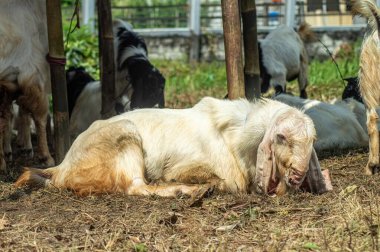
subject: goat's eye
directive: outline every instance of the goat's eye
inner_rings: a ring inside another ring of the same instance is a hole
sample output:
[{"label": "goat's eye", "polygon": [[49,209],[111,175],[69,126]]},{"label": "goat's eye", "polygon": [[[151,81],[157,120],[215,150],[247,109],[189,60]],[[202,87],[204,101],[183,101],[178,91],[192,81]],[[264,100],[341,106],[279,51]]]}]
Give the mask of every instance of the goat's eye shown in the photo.
[{"label": "goat's eye", "polygon": [[276,137],[277,143],[281,144],[285,144],[287,141],[285,135],[281,134],[277,134]]}]

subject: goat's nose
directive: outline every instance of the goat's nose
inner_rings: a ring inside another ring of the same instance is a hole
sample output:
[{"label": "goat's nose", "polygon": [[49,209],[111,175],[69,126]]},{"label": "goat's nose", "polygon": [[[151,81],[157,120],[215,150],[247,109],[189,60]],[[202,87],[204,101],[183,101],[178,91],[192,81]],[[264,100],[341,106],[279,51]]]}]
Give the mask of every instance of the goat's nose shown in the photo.
[{"label": "goat's nose", "polygon": [[292,170],[290,173],[290,175],[288,179],[289,184],[296,186],[297,185],[301,184],[301,181],[302,183],[304,177],[304,173],[300,172],[296,170]]}]

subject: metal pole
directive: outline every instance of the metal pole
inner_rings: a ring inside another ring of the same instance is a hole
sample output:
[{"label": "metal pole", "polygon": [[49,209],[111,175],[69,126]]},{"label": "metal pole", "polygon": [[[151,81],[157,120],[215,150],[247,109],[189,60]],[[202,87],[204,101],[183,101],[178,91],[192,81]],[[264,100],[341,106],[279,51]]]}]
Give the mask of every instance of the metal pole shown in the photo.
[{"label": "metal pole", "polygon": [[296,4],[295,0],[287,0],[286,3],[286,25],[289,27],[294,27],[295,25],[295,4]]},{"label": "metal pole", "polygon": [[60,0],[46,0],[47,18],[48,37],[49,45],[49,58],[52,59],[50,65],[52,92],[53,102],[54,126],[55,162],[59,163],[63,160],[66,153],[70,146],[70,142],[68,129],[69,123],[69,118],[67,100],[67,90],[65,70],[65,58],[63,40],[61,5]]},{"label": "metal pole", "polygon": [[241,30],[240,18],[239,5],[239,1],[233,0],[221,0],[222,10],[223,27],[224,35],[224,42],[226,61],[227,82],[228,90],[228,99],[234,99],[245,96],[244,92],[244,81],[243,68],[242,53]]},{"label": "metal pole", "polygon": [[190,24],[191,40],[190,57],[190,61],[199,61],[200,43],[200,36],[201,32],[200,25],[200,6],[201,8],[200,0],[189,0],[190,10],[190,18],[189,22]]},{"label": "metal pole", "polygon": [[113,37],[112,20],[111,5],[110,0],[97,0],[98,15],[99,33],[100,72],[100,76],[102,87],[102,107],[101,114],[103,119],[111,117],[115,115],[115,89],[114,58]]},{"label": "metal pole", "polygon": [[259,55],[258,47],[257,30],[257,18],[255,0],[242,0],[241,10],[242,14],[243,28],[244,52],[245,60],[244,72],[245,86],[245,94],[248,99],[257,98],[261,96],[260,78]]},{"label": "metal pole", "polygon": [[82,22],[84,25],[88,25],[89,28],[92,33],[95,31],[95,0],[83,0],[82,4],[82,8],[83,18]]}]

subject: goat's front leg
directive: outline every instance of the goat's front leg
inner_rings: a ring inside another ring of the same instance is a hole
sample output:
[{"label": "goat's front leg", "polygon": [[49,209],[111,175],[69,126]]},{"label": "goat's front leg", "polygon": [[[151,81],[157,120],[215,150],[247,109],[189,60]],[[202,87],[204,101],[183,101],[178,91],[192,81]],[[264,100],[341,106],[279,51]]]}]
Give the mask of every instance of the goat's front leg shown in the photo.
[{"label": "goat's front leg", "polygon": [[367,125],[369,137],[369,159],[365,169],[365,174],[370,175],[380,172],[379,155],[379,134],[377,126],[378,115],[375,109],[373,108],[371,109],[367,109]]},{"label": "goat's front leg", "polygon": [[302,49],[300,60],[301,58],[300,67],[300,71],[298,77],[298,83],[299,87],[300,95],[301,98],[306,99],[308,98],[307,94],[306,89],[308,85],[308,58],[307,53],[305,48]]},{"label": "goat's front leg", "polygon": [[45,93],[39,85],[32,85],[22,90],[23,95],[18,98],[18,102],[20,106],[27,110],[31,112],[32,117],[35,123],[38,142],[38,157],[46,166],[50,166],[54,165],[54,160],[51,156],[48,147],[47,139],[46,128],[48,109],[48,101],[47,97]]},{"label": "goat's front leg", "polygon": [[0,173],[6,173],[6,164],[4,156],[4,151],[3,147],[4,135],[5,131],[1,129],[5,128],[2,125],[6,123],[1,121],[3,121],[0,117],[0,169]]}]

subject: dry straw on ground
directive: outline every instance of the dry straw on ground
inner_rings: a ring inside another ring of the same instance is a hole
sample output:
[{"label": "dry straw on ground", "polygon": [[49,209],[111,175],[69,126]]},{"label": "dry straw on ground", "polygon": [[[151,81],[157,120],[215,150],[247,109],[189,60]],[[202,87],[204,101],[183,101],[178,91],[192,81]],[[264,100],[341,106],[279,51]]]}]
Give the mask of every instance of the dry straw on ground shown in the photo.
[{"label": "dry straw on ground", "polygon": [[10,183],[0,182],[0,251],[55,251],[59,250],[114,251],[124,250],[129,251],[267,251],[363,251],[378,250],[379,212],[379,175],[369,177],[361,174],[367,159],[366,149],[340,153],[320,153],[322,167],[330,169],[335,191],[319,196],[306,193],[299,193],[278,198],[270,198],[254,194],[250,195],[227,195],[216,192],[194,201],[188,198],[166,199],[155,197],[126,197],[122,195],[108,195],[79,198],[68,192],[45,190],[31,192],[14,189]]}]

